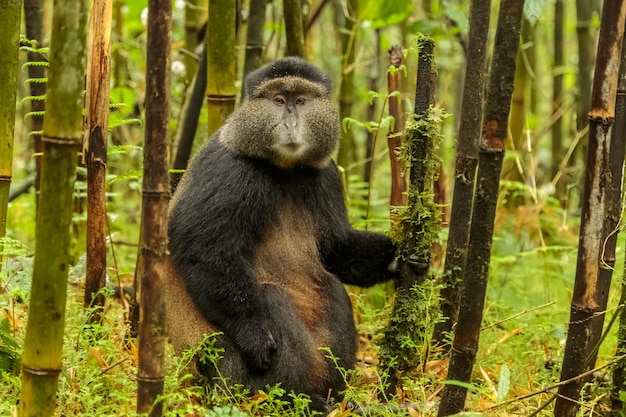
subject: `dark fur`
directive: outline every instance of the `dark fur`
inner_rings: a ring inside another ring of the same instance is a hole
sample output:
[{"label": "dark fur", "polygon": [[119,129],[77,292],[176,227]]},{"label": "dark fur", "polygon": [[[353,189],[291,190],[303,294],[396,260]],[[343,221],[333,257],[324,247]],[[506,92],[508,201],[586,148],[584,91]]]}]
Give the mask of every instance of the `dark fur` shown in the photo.
[{"label": "dark fur", "polygon": [[[241,383],[252,391],[280,382],[284,389],[310,394],[319,409],[330,389],[334,396],[345,387],[342,377],[319,347],[329,347],[342,366],[350,368],[354,365],[357,346],[357,337],[350,302],[342,283],[370,286],[389,278],[388,265],[393,261],[394,247],[388,237],[379,234],[354,230],[348,222],[338,170],[331,160],[321,169],[300,164],[290,169],[278,168],[267,161],[234,152],[220,137],[220,130],[199,153],[188,169],[174,197],[170,212],[169,231],[172,277],[168,283],[167,294],[170,338],[178,351],[197,344],[205,332],[222,331],[220,342],[225,348],[224,358],[219,362],[220,373],[234,383]],[[247,85],[253,91],[266,80],[283,74],[305,76],[326,87],[327,78],[314,67],[299,60],[288,59],[252,73]],[[258,142],[254,135],[243,128],[238,133],[249,135],[239,140]],[[337,141],[339,137],[327,137],[324,141]],[[335,113],[332,106],[324,111]]]},{"label": "dark fur", "polygon": [[267,65],[252,72],[246,77],[245,88],[245,98],[250,98],[254,92],[262,83],[272,79],[291,76],[302,78],[323,86],[329,96],[332,90],[332,83],[328,75],[319,70],[319,69],[300,58],[294,57],[287,57]]}]

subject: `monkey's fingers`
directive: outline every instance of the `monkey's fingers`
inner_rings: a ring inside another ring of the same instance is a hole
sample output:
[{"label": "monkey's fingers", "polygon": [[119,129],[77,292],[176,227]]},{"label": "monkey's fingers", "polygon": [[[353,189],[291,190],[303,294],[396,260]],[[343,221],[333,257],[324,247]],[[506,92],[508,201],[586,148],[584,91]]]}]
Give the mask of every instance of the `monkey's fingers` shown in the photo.
[{"label": "monkey's fingers", "polygon": [[248,339],[242,348],[246,360],[251,367],[256,370],[265,371],[270,367],[272,357],[277,349],[277,345],[270,331],[263,328],[260,328]]}]

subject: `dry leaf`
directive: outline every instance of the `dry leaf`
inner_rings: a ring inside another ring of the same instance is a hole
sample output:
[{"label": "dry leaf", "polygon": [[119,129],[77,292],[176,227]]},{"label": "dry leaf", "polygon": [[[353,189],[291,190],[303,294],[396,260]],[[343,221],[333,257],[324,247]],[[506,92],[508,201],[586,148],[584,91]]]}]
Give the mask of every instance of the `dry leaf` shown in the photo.
[{"label": "dry leaf", "polygon": [[108,364],[99,351],[99,350],[93,347],[89,347],[89,354],[91,357],[95,359],[98,364],[98,365],[103,371],[109,368]]}]

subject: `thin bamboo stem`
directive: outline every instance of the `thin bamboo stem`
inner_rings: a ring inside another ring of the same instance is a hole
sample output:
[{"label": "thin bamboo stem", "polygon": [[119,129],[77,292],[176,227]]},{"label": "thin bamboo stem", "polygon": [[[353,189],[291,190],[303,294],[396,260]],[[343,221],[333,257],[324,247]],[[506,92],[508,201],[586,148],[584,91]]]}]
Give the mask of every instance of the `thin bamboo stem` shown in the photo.
[{"label": "thin bamboo stem", "polygon": [[[447,380],[454,380],[468,383],[471,379],[472,372],[477,352],[486,293],[495,216],[498,198],[499,180],[504,156],[516,63],[516,57],[519,44],[524,0],[504,0],[501,4],[498,20],[492,65],[489,77],[488,90],[479,155],[478,170],[474,195],[467,260],[460,305],[458,322],[455,332]],[[460,412],[464,407],[467,391],[466,387],[448,384],[444,388],[438,416],[443,417]]]},{"label": "thin bamboo stem", "polygon": [[10,0],[4,4],[3,11],[0,15],[0,27],[5,28],[0,35],[0,83],[1,87],[0,92],[0,238],[4,237],[6,232],[7,213],[12,175],[13,140],[15,123],[17,80],[19,60],[19,45],[21,0]]}]

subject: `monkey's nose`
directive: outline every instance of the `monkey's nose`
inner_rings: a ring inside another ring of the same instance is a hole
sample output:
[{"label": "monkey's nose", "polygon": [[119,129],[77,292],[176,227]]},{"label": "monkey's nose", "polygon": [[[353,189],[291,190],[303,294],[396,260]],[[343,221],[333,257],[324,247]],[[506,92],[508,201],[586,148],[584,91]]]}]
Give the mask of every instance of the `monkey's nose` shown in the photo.
[{"label": "monkey's nose", "polygon": [[284,122],[284,126],[289,129],[293,129],[297,128],[298,124],[297,117],[293,114],[291,114],[286,117]]}]

